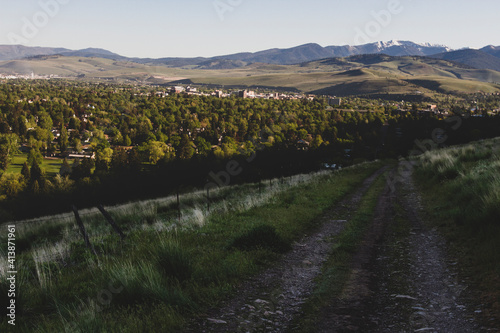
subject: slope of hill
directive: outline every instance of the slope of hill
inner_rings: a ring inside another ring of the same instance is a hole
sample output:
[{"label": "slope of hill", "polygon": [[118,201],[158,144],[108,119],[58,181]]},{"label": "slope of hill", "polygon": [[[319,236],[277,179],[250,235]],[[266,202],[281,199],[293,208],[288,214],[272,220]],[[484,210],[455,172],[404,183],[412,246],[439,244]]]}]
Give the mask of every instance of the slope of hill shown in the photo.
[{"label": "slope of hill", "polygon": [[[155,331],[159,327],[168,332],[182,332],[182,326],[194,313],[193,308],[205,310],[228,296],[228,292],[237,290],[236,285],[258,272],[266,264],[277,261],[277,256],[318,227],[318,217],[331,206],[341,201],[344,194],[353,192],[362,186],[362,182],[382,166],[381,161],[344,169],[338,173],[325,173],[298,175],[284,181],[273,179],[261,187],[250,184],[211,190],[211,211],[205,209],[204,191],[187,193],[179,197],[182,203],[182,221],[178,221],[174,196],[106,208],[127,237],[122,243],[116,239],[97,210],[80,210],[80,215],[99,256],[94,258],[77,233],[73,232],[74,218],[71,214],[36,219],[37,223],[23,222],[16,223],[17,262],[25,268],[19,277],[25,282],[21,300],[24,307],[33,310],[25,315],[26,320],[17,323],[21,332],[30,331],[33,324],[43,331],[124,331],[132,325],[139,331]],[[104,288],[113,290],[113,301],[105,311],[98,311],[104,302],[94,303],[96,292]],[[7,295],[6,270],[1,270],[0,290]],[[7,317],[3,316],[0,327],[7,327]],[[6,262],[6,253],[0,253],[0,262]],[[49,301],[45,300],[49,289],[53,296]],[[103,264],[96,269],[93,264],[98,260]],[[151,224],[143,223],[147,217],[153,220]],[[107,319],[111,312],[114,320]],[[6,236],[0,235],[2,243]]]},{"label": "slope of hill", "polygon": [[500,57],[500,46],[496,46],[490,45],[480,49],[480,50],[491,55],[498,57]]},{"label": "slope of hill", "polygon": [[500,324],[500,303],[496,300],[500,299],[500,231],[498,221],[500,213],[500,183],[498,174],[500,138],[474,142],[461,146],[450,147],[445,149],[428,151],[417,159],[417,167],[416,179],[422,192],[423,202],[428,212],[428,225],[437,229],[448,239],[451,252],[460,254],[458,263],[467,269],[466,273],[471,279],[471,285],[477,286],[481,294],[481,302],[491,309],[476,312],[482,313],[487,326],[492,326],[485,331],[498,331]]},{"label": "slope of hill", "polygon": [[99,58],[68,57],[57,55],[52,55],[48,56],[38,56],[26,59],[6,61],[0,63],[0,71],[7,73],[29,74],[33,72],[39,75],[47,75],[74,76],[96,72],[110,71],[124,68],[144,69],[146,66],[134,63],[126,62],[117,62],[109,59]]},{"label": "slope of hill", "polygon": [[[385,55],[359,55],[346,58],[333,58],[293,65],[268,68],[269,65],[263,65],[264,71],[259,70],[260,66],[252,65],[230,71],[218,71],[206,72],[209,76],[195,76],[190,78],[194,83],[256,87],[286,87],[319,94],[345,95],[386,93],[397,94],[428,94],[434,92],[464,92],[468,93],[480,91],[491,92],[498,92],[500,88],[495,82],[500,82],[500,72],[489,70],[477,70],[461,64],[438,59],[423,57],[393,57]],[[191,73],[196,75],[196,70]]]},{"label": "slope of hill", "polygon": [[[238,332],[243,322],[245,331],[259,331],[255,327],[297,328],[301,332],[329,331],[325,327],[340,331],[345,327],[360,327],[365,331],[427,331],[431,325],[443,331],[478,331],[482,323],[487,323],[481,330],[498,331],[499,305],[499,237],[497,219],[499,212],[498,148],[500,141],[484,140],[461,147],[430,151],[416,158],[415,168],[396,169],[391,161],[366,163],[334,173],[327,172],[274,179],[269,182],[213,189],[212,210],[207,209],[202,191],[155,199],[106,208],[126,238],[119,240],[97,209],[79,211],[93,248],[87,248],[78,232],[74,232],[74,216],[70,213],[15,223],[19,275],[24,287],[20,304],[30,309],[19,323],[20,331],[29,331],[34,324],[42,331],[124,331],[131,327],[138,331],[153,331],[160,326],[166,331]],[[451,315],[431,317],[437,309],[444,309]],[[1,279],[0,289],[7,292],[10,281]],[[0,253],[1,262],[7,262],[6,253]],[[444,290],[450,297],[435,297]],[[178,218],[177,207],[182,207],[182,215]],[[394,191],[387,181],[394,181]],[[7,326],[5,317],[0,325]]]},{"label": "slope of hill", "polygon": [[106,50],[97,48],[90,48],[79,50],[72,50],[64,48],[38,47],[28,47],[20,45],[0,45],[0,61],[9,60],[16,60],[38,56],[59,55],[69,56],[88,57],[98,57],[116,60],[128,60],[130,59]]},{"label": "slope of hill", "polygon": [[89,48],[85,49],[73,51],[69,51],[61,52],[59,54],[66,56],[85,57],[98,57],[107,59],[118,60],[129,60],[129,58],[128,58],[106,50],[98,48]]},{"label": "slope of hill", "polygon": [[39,56],[21,60],[15,60],[0,62],[0,73],[11,74],[29,75],[33,72],[37,75],[51,75],[68,78],[79,78],[85,80],[105,80],[137,82],[144,82],[149,80],[155,83],[157,79],[161,83],[177,80],[185,78],[185,76],[179,76],[178,69],[172,69],[162,66],[150,66],[128,61],[117,61],[109,59],[99,58],[73,57],[68,57],[57,55]]},{"label": "slope of hill", "polygon": [[64,48],[33,47],[28,47],[20,45],[0,45],[0,60],[10,60],[21,59],[34,56],[41,55],[50,55],[57,54],[65,52],[70,52],[72,51]]},{"label": "slope of hill", "polygon": [[370,55],[358,55],[346,58],[331,58],[294,65],[275,65],[263,63],[254,63],[243,66],[239,60],[206,60],[197,66],[188,66],[180,68],[142,64],[129,61],[117,61],[103,58],[67,57],[58,55],[33,57],[28,59],[0,62],[0,73],[12,74],[16,73],[23,74],[50,75],[87,80],[107,80],[161,84],[183,80],[188,80],[194,84],[205,84],[239,88],[246,87],[267,87],[287,90],[339,95],[388,93],[399,94],[431,94],[435,92],[499,92],[499,87],[496,83],[500,82],[500,72],[486,69],[476,69],[454,62],[433,58],[413,56],[399,57],[376,54]]},{"label": "slope of hill", "polygon": [[495,56],[479,50],[469,49],[461,50],[431,55],[431,57],[445,60],[458,62],[478,69],[489,69],[493,70],[500,71],[500,58]]}]

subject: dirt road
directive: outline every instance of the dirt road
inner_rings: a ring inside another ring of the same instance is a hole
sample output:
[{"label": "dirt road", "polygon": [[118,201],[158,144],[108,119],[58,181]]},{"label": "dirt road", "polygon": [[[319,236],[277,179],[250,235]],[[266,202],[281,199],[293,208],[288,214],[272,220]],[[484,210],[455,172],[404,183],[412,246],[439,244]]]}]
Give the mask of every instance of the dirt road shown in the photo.
[{"label": "dirt road", "polygon": [[400,172],[398,177],[400,181],[394,192],[388,186],[379,198],[373,223],[352,263],[352,275],[341,297],[333,298],[328,307],[323,308],[314,332],[454,332],[477,332],[485,330],[476,323],[475,312],[480,310],[467,306],[473,303],[466,292],[466,282],[459,279],[455,266],[456,262],[447,257],[444,247],[445,241],[438,235],[437,231],[426,228],[421,218],[421,209],[420,198],[412,182],[410,172]]},{"label": "dirt road", "polygon": [[[313,332],[475,332],[486,331],[476,323],[475,314],[482,309],[472,308],[466,282],[460,279],[455,267],[456,261],[447,257],[443,240],[436,231],[426,228],[422,220],[420,199],[408,172],[401,172],[394,192],[388,185],[379,197],[373,221],[351,263],[351,274],[341,294],[332,297],[327,306],[323,307],[317,317]],[[387,171],[387,166],[369,177],[355,193],[325,215],[322,227],[313,234],[306,236],[274,266],[243,284],[236,296],[217,309],[212,310],[204,316],[190,325],[187,332],[302,332],[303,330],[290,326],[300,318],[302,306],[315,288],[314,280],[321,272],[322,266],[328,258],[333,244],[332,236],[339,234],[350,216],[357,208],[363,195],[378,176]],[[339,221],[338,216],[346,217]]]}]

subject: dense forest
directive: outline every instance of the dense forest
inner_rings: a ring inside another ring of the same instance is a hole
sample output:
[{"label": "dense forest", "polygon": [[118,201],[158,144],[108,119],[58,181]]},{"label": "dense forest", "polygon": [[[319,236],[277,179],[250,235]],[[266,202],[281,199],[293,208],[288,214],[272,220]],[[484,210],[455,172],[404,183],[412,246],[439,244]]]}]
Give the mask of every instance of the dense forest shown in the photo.
[{"label": "dense forest", "polygon": [[[395,157],[407,154],[413,149],[426,149],[500,135],[500,118],[491,116],[471,117],[463,107],[454,106],[449,117],[419,111],[417,107],[407,112],[398,111],[394,104],[368,100],[350,99],[348,106],[354,110],[361,107],[372,112],[349,112],[332,109],[325,98],[294,100],[274,100],[212,97],[183,94],[166,94],[166,88],[83,83],[58,80],[23,81],[18,79],[0,85],[0,186],[0,221],[68,210],[69,205],[89,206],[98,203],[108,204],[167,194],[177,190],[203,186],[209,181],[222,182],[216,176],[230,165],[240,171],[236,177],[223,180],[224,184],[260,180],[316,170],[328,164],[348,165],[365,160]],[[41,162],[47,158],[64,159],[58,174],[48,175]],[[13,157],[22,153],[27,157],[20,173],[7,172]]]}]

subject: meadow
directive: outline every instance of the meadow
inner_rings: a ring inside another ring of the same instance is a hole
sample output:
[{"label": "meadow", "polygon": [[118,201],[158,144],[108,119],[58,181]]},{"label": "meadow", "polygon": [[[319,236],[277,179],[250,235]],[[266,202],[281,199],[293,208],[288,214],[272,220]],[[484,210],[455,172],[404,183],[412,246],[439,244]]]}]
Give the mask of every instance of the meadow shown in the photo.
[{"label": "meadow", "polygon": [[[57,158],[53,158],[49,159],[47,158],[43,158],[41,168],[45,170],[47,176],[52,177],[59,173],[61,166],[63,162],[63,159]],[[27,161],[27,153],[24,153],[13,156],[11,162],[7,168],[6,173],[11,173],[20,174],[24,163]]]}]

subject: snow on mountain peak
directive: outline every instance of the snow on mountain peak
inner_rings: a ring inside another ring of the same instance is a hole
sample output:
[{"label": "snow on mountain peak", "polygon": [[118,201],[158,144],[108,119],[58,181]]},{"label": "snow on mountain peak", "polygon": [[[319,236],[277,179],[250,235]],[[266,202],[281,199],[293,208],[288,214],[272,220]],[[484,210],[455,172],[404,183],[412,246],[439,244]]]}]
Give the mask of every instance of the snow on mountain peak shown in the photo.
[{"label": "snow on mountain peak", "polygon": [[391,40],[387,42],[380,41],[376,43],[374,43],[380,51],[381,50],[386,49],[391,47],[414,48],[416,48],[421,51],[425,48],[441,48],[445,50],[446,50],[446,52],[452,51],[454,50],[450,48],[445,45],[437,44],[432,44],[427,42],[425,43],[416,43],[411,41]]},{"label": "snow on mountain peak", "polygon": [[425,43],[413,43],[415,44],[424,47],[429,47],[440,48],[444,48],[448,50],[452,50],[450,48],[445,45],[439,44],[432,44],[427,42]]},{"label": "snow on mountain peak", "polygon": [[397,40],[392,40],[390,41],[384,44],[386,44],[386,47],[397,46],[402,46],[401,42]]},{"label": "snow on mountain peak", "polygon": [[394,46],[400,46],[402,45],[400,41],[391,40],[391,41],[386,42],[382,41],[378,41],[376,44],[377,48],[381,50],[381,49],[385,49]]}]

